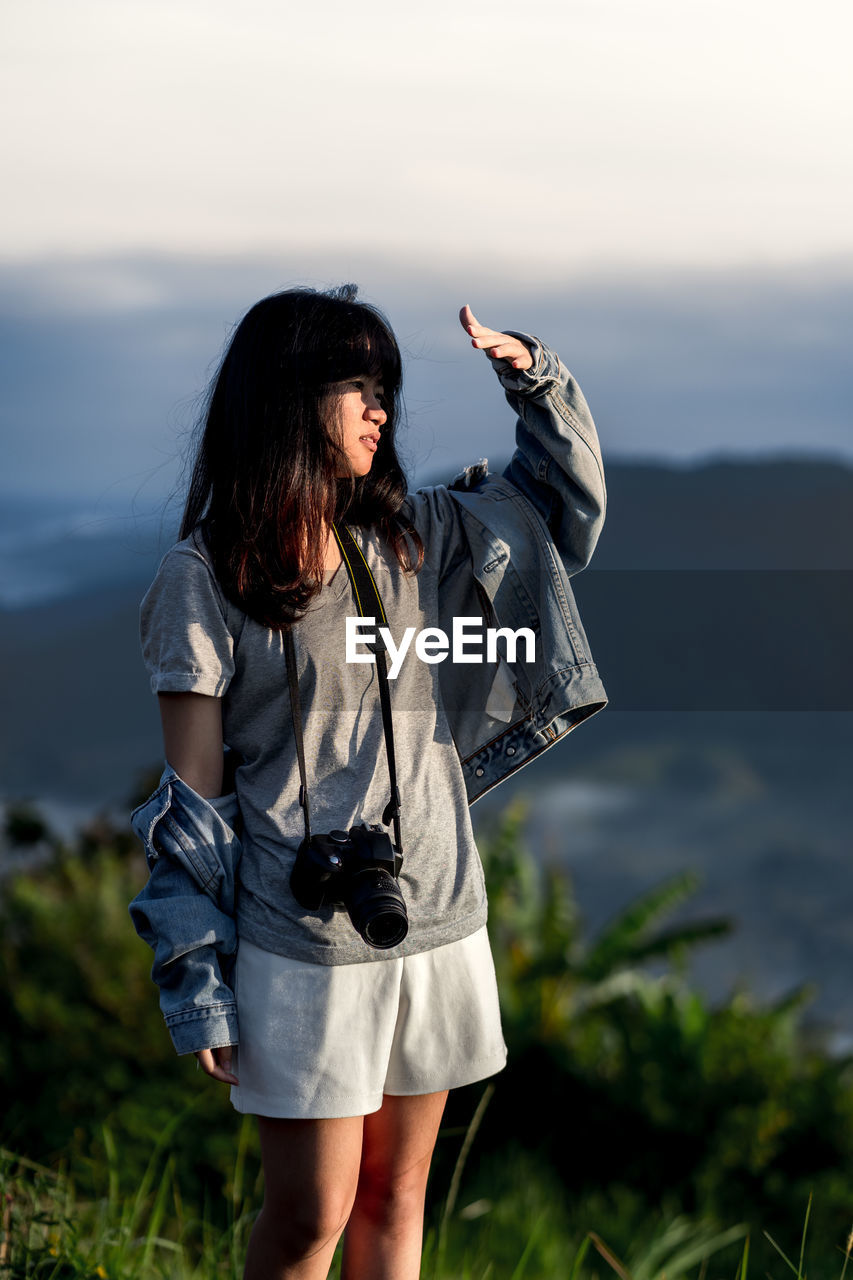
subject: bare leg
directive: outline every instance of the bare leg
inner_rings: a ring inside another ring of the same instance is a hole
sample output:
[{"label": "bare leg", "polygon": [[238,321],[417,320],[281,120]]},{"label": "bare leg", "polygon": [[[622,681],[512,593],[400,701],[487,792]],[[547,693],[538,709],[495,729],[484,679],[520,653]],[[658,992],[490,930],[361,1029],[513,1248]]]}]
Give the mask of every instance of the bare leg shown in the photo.
[{"label": "bare leg", "polygon": [[362,1145],[363,1117],[322,1120],[277,1119],[258,1116],[265,1184],[264,1204],[250,1236],[244,1280],[325,1280],[338,1240],[350,1214],[357,1186]]},{"label": "bare leg", "polygon": [[420,1273],[425,1189],[431,1160],[448,1092],[406,1097],[385,1095],[380,1111],[364,1117],[364,1138],[356,1198],[346,1230],[342,1276],[347,1280],[417,1280]]}]

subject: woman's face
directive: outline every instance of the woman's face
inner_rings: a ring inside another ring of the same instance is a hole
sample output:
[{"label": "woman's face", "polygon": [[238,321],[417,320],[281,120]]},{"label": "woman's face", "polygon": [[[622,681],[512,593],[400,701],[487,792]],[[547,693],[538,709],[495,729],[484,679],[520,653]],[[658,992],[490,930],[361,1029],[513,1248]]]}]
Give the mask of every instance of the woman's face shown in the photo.
[{"label": "woman's face", "polygon": [[333,419],[337,420],[340,430],[340,442],[346,454],[353,476],[363,476],[370,471],[380,436],[380,430],[387,420],[387,415],[383,407],[383,387],[381,377],[365,375],[335,385]]}]

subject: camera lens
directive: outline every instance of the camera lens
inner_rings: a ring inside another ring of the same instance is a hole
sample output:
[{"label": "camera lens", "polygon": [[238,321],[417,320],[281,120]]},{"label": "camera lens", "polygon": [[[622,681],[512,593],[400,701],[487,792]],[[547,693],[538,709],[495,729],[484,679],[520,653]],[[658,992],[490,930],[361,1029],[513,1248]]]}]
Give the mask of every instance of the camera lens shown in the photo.
[{"label": "camera lens", "polygon": [[380,868],[368,868],[353,876],[350,886],[348,911],[353,926],[367,944],[378,949],[387,949],[397,945],[406,937],[408,930],[408,919],[405,903],[397,882],[392,875]]}]

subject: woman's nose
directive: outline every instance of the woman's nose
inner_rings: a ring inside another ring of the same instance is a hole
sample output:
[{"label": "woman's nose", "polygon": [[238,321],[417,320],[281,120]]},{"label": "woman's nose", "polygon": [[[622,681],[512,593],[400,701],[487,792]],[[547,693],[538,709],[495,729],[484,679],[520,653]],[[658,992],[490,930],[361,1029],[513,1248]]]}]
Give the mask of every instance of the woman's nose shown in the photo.
[{"label": "woman's nose", "polygon": [[365,407],[365,417],[375,424],[381,426],[387,421],[387,414],[378,398],[373,394],[369,398]]}]

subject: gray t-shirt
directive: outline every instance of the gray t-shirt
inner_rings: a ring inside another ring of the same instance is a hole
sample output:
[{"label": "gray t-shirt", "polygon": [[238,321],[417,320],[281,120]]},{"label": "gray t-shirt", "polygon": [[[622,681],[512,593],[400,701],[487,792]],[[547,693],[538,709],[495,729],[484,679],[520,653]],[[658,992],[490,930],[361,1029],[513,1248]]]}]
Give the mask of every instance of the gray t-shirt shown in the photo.
[{"label": "gray t-shirt", "polygon": [[[177,543],[164,558],[140,609],[143,652],[154,692],[195,692],[223,698],[224,741],[241,756],[235,783],[244,828],[237,901],[237,932],[259,947],[289,957],[326,964],[353,963],[419,953],[470,935],[485,923],[487,907],[483,873],[473,836],[464,781],[441,698],[437,665],[422,661],[411,647],[390,685],[398,783],[401,795],[404,862],[399,881],[409,915],[409,934],[399,947],[382,951],[369,947],[355,931],[346,912],[304,910],[289,888],[290,869],[305,830],[298,798],[300,782],[290,706],[283,635],[252,620],[222,594],[202,539],[196,535]],[[380,822],[390,789],[375,663],[346,663],[345,620],[358,614],[345,566],[339,566],[294,631],[313,833],[348,828],[359,821]],[[461,537],[426,545],[425,563],[417,575],[406,573],[376,533],[353,529],[376,581],[394,640],[399,645],[405,628],[436,625],[438,585],[449,558],[464,552]],[[406,513],[416,517],[426,506],[416,500]]]}]

